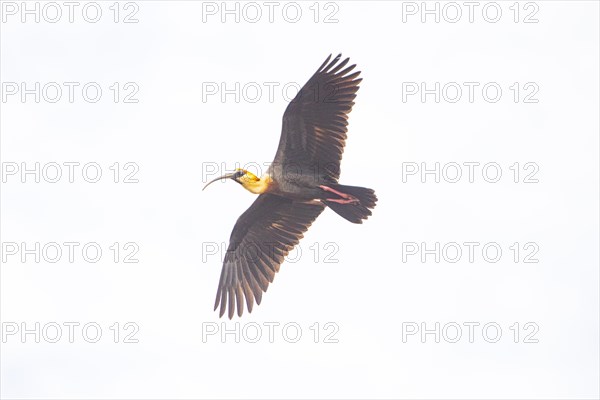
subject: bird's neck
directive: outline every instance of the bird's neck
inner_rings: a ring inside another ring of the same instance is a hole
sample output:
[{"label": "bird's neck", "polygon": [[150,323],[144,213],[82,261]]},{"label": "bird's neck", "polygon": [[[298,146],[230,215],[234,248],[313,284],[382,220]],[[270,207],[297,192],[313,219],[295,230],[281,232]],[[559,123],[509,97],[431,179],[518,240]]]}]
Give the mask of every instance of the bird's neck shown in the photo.
[{"label": "bird's neck", "polygon": [[268,189],[272,181],[271,177],[267,174],[260,178],[255,179],[257,180],[251,179],[243,180],[241,183],[244,188],[252,193],[256,194],[260,194],[265,193]]}]

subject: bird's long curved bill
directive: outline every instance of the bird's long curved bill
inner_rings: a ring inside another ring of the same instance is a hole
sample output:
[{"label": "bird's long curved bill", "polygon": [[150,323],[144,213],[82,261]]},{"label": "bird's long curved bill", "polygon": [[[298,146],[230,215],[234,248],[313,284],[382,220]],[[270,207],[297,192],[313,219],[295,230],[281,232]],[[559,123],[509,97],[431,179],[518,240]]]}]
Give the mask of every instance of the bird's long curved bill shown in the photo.
[{"label": "bird's long curved bill", "polygon": [[202,190],[204,190],[211,184],[217,181],[227,179],[231,179],[234,175],[236,173],[229,173],[214,179],[207,183]]}]

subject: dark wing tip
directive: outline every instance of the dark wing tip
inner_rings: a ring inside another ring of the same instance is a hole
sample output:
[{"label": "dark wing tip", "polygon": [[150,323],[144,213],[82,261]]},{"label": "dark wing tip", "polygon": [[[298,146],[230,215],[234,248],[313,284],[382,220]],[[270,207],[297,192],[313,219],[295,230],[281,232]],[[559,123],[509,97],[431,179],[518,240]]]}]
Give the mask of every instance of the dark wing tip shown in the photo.
[{"label": "dark wing tip", "polygon": [[220,310],[219,317],[222,317],[224,314],[226,309],[227,299],[227,292],[228,291],[224,290],[222,292],[220,304]]},{"label": "dark wing tip", "polygon": [[235,301],[236,301],[233,287],[229,287],[229,296],[228,301],[229,299],[228,306],[228,319],[232,319],[235,313]]},{"label": "dark wing tip", "polygon": [[344,71],[340,73],[337,72],[341,69],[349,62],[349,58],[347,58],[335,66],[334,67],[333,69],[327,71],[326,73],[329,75],[331,75],[337,77],[343,76],[344,74],[347,70]]},{"label": "dark wing tip", "polygon": [[318,69],[317,72],[321,72],[323,69],[329,62],[332,56],[332,54],[329,54],[329,55],[326,59]]},{"label": "dark wing tip", "polygon": [[319,72],[326,73],[331,73],[331,71],[330,71],[338,62],[341,58],[342,54],[340,53],[323,69]]},{"label": "dark wing tip", "polygon": [[255,293],[255,298],[257,305],[260,305],[262,300],[262,293],[263,292],[260,292],[257,297]]},{"label": "dark wing tip", "polygon": [[221,294],[221,289],[219,286],[219,289],[218,289],[214,305],[214,307],[213,311],[216,311],[219,306],[220,302]]}]

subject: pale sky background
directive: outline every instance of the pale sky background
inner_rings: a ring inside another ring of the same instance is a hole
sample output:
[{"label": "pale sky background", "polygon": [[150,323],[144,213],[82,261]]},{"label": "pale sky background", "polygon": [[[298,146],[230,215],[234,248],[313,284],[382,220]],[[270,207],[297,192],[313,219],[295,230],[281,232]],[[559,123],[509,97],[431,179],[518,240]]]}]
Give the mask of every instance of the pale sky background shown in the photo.
[{"label": "pale sky background", "polygon": [[[441,19],[421,21],[421,3],[374,1],[298,2],[302,15],[296,24],[282,18],[283,1],[275,10],[273,23],[268,21],[268,8],[261,1],[262,19],[255,23],[202,13],[222,3],[140,1],[120,4],[117,24],[111,2],[99,3],[103,14],[96,24],[82,19],[83,1],[69,24],[66,6],[59,22],[21,20],[20,2],[2,2],[1,51],[1,157],[5,174],[13,166],[78,162],[74,183],[68,183],[66,166],[59,183],[22,181],[20,175],[7,175],[1,191],[3,257],[0,306],[2,326],[0,395],[4,398],[366,398],[598,398],[599,356],[599,122],[599,7],[597,2],[498,2],[502,15],[497,23],[485,21],[495,16],[494,4],[480,2],[470,23],[466,6],[455,24],[453,7],[439,2]],[[286,262],[254,312],[222,325],[212,307],[221,268],[220,256],[203,254],[203,246],[226,243],[236,220],[255,198],[230,181],[201,192],[208,167],[271,162],[278,142],[286,99],[281,89],[285,84],[303,84],[329,54],[339,52],[358,65],[363,80],[351,117],[340,182],[374,188],[380,200],[370,220],[354,226],[327,209],[306,233],[297,262]],[[415,255],[402,255],[411,242],[431,248],[436,244],[479,242],[472,264],[465,252],[457,263]],[[55,263],[12,255],[11,243],[36,244],[80,242],[71,264],[63,244],[63,257]],[[458,183],[402,175],[412,165],[462,165],[464,175]],[[403,90],[424,82],[429,89],[455,82],[463,89],[463,98],[451,104],[453,83],[438,104],[431,95],[403,97]],[[58,343],[6,334],[14,326],[32,329],[37,322],[51,330],[54,323],[64,327]],[[204,96],[203,87],[224,83],[229,87],[263,87],[262,98]],[[258,325],[264,333],[259,343],[214,335],[202,339],[207,327],[234,329],[237,321],[247,334]],[[33,95],[8,94],[23,81],[29,89],[57,81],[63,89],[63,98],[51,104],[52,84],[37,104]],[[448,327],[438,344],[431,335],[402,337],[408,327],[421,325]],[[80,165],[92,162],[100,164],[102,176],[97,184],[84,181]],[[97,264],[84,261],[80,248],[93,241],[104,251]],[[80,330],[86,323],[97,323],[104,333],[98,343],[87,343]],[[480,166],[497,162],[503,173],[497,184],[484,181]],[[503,253],[498,263],[485,262],[480,249],[487,243],[497,243]],[[98,103],[83,100],[81,87],[95,81],[103,90]],[[288,343],[280,328],[292,322],[303,330],[298,343]],[[480,328],[488,322],[503,329],[496,344],[486,341]],[[480,89],[489,82],[503,90],[498,102],[486,102]],[[136,343],[123,343],[128,321],[137,324]],[[137,164],[136,183],[123,183],[130,162]],[[464,162],[480,163],[470,184]],[[63,82],[78,82],[71,104]],[[454,324],[464,327],[458,343],[450,343]],[[77,322],[73,344],[68,341],[67,322]],[[472,344],[468,338],[468,322],[478,323]],[[476,82],[473,103],[463,82]],[[267,323],[280,323],[270,344]],[[137,245],[136,264],[122,260]],[[136,104],[121,101],[137,87]],[[110,247],[117,241],[121,250],[116,264]],[[522,182],[537,165],[536,183]],[[112,165],[119,162],[119,183],[114,183]],[[265,82],[277,83],[270,102]],[[512,167],[518,161],[521,174],[516,184]],[[114,323],[120,323],[118,343],[113,341]],[[536,263],[522,262],[534,248]],[[119,103],[113,102],[114,82],[119,86]],[[334,326],[336,343],[324,343]],[[513,243],[519,242],[518,264],[514,260]],[[314,323],[319,323],[320,338],[314,343]],[[138,23],[121,22],[131,12]],[[337,23],[322,22],[331,12]],[[54,18],[54,10],[46,7],[46,18]],[[335,250],[334,264],[325,257]]]}]

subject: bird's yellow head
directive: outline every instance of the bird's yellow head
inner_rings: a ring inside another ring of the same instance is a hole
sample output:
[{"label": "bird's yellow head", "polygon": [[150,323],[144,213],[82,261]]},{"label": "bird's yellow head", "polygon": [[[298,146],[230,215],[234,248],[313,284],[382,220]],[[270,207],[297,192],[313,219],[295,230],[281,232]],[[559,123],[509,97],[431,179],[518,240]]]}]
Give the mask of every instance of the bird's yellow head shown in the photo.
[{"label": "bird's yellow head", "polygon": [[255,194],[260,194],[266,192],[269,186],[272,181],[268,175],[266,175],[261,178],[258,177],[249,171],[239,168],[232,173],[226,174],[211,181],[206,184],[203,190],[212,183],[219,180],[226,179],[231,179],[237,182],[242,185],[245,189]]}]

